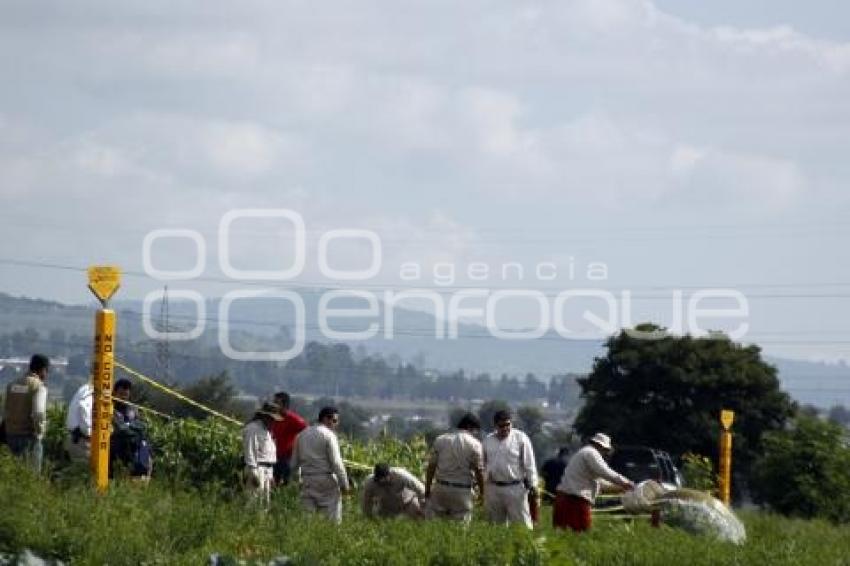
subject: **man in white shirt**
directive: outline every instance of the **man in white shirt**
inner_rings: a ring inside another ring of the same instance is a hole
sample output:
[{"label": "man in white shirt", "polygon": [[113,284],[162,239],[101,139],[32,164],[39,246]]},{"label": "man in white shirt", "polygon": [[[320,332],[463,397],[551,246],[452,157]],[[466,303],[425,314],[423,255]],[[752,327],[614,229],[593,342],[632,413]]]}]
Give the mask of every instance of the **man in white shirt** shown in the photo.
[{"label": "man in white shirt", "polygon": [[13,454],[25,458],[37,473],[41,471],[43,456],[43,439],[47,426],[47,389],[45,385],[49,369],[49,359],[41,354],[34,354],[30,360],[29,371],[26,375],[14,380],[6,386],[4,418],[8,447]]},{"label": "man in white shirt", "polygon": [[529,492],[536,498],[537,473],[533,447],[527,435],[521,431],[513,428],[510,411],[500,410],[494,416],[495,431],[489,434],[483,442],[486,481],[487,485],[484,504],[490,521],[498,524],[521,523],[531,530],[533,526],[529,504]]},{"label": "man in white shirt", "polygon": [[[426,514],[428,518],[440,517],[467,523],[471,521],[473,506],[473,481],[478,485],[479,493],[484,494],[483,458],[481,442],[474,436],[480,429],[480,422],[474,414],[467,413],[458,422],[456,431],[440,435],[433,443],[426,473],[425,495],[427,499]],[[434,481],[436,485],[432,488]]]},{"label": "man in white shirt", "polygon": [[424,484],[404,468],[392,467],[385,463],[380,463],[375,465],[373,474],[366,479],[363,492],[362,507],[364,515],[368,518],[373,518],[377,507],[377,515],[384,518],[395,517],[403,513],[410,518],[422,518],[420,499],[424,498],[425,490]]},{"label": "man in white shirt", "polygon": [[553,527],[558,528],[568,527],[577,532],[582,532],[590,529],[592,520],[591,507],[601,489],[611,484],[625,490],[633,489],[634,485],[629,479],[610,468],[603,458],[612,452],[611,438],[602,433],[598,433],[591,438],[589,443],[572,456],[558,485],[553,512]]},{"label": "man in white shirt", "polygon": [[321,512],[337,524],[342,521],[342,495],[350,492],[347,474],[343,463],[335,431],[339,424],[339,410],[329,406],[321,409],[319,414],[318,423],[305,429],[297,436],[291,460],[291,470],[295,477],[301,476],[300,498],[302,505],[306,510],[313,512]]},{"label": "man in white shirt", "polygon": [[255,414],[252,420],[247,423],[243,430],[243,455],[245,467],[244,473],[246,488],[258,499],[266,505],[270,503],[271,488],[273,481],[273,469],[276,462],[276,448],[270,432],[271,423],[281,419],[279,406],[266,402]]},{"label": "man in white shirt", "polygon": [[69,403],[65,423],[66,433],[65,448],[73,462],[83,464],[88,463],[90,458],[90,443],[92,428],[93,386],[89,383],[85,383],[79,387]]}]

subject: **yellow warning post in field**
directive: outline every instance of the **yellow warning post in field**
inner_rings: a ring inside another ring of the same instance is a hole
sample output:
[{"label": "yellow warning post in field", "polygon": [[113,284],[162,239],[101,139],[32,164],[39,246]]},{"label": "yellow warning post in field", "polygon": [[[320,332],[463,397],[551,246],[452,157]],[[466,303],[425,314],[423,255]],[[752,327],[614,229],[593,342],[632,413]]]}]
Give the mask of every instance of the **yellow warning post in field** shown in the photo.
[{"label": "yellow warning post in field", "polygon": [[731,429],[734,419],[734,411],[730,410],[721,410],[720,415],[720,422],[723,428],[721,432],[720,439],[719,464],[718,468],[719,482],[719,494],[721,501],[729,507],[731,500],[731,477],[732,455],[732,436]]},{"label": "yellow warning post in field", "polygon": [[721,410],[720,416],[720,420],[722,427],[723,425],[724,430],[728,430],[732,428],[735,413],[731,410]]},{"label": "yellow warning post in field", "polygon": [[120,286],[121,271],[119,267],[115,266],[91,266],[88,270],[89,289],[93,292],[98,299],[104,304],[113,296]]},{"label": "yellow warning post in field", "polygon": [[105,492],[109,483],[108,473],[112,415],[112,390],[113,384],[116,319],[115,312],[106,308],[109,300],[116,292],[120,285],[121,269],[116,266],[91,266],[88,270],[88,287],[100,301],[103,308],[96,312],[93,355],[92,360],[92,384],[93,388],[91,449],[90,460],[91,471],[98,491]]}]

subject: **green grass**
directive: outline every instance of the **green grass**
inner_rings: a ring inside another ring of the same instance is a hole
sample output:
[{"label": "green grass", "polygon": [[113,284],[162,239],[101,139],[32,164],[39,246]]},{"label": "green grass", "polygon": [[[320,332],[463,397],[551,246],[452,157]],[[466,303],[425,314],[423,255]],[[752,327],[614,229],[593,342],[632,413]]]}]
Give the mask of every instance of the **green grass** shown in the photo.
[{"label": "green grass", "polygon": [[632,524],[598,520],[593,531],[584,535],[552,531],[548,524],[533,532],[491,526],[478,520],[468,528],[443,522],[367,521],[360,516],[353,499],[346,500],[346,514],[342,527],[335,527],[318,518],[300,514],[294,490],[279,491],[269,512],[259,511],[241,496],[227,497],[218,492],[182,490],[155,482],[146,487],[116,481],[106,495],[96,495],[84,480],[52,483],[27,472],[5,454],[0,454],[0,552],[15,552],[27,547],[42,557],[57,558],[76,564],[204,564],[212,552],[251,560],[264,560],[287,554],[299,564],[346,565],[369,564],[682,564],[850,564],[850,527],[814,521],[793,520],[755,512],[743,514],[750,540],[741,548],[690,535],[668,528],[653,529],[643,521]]}]

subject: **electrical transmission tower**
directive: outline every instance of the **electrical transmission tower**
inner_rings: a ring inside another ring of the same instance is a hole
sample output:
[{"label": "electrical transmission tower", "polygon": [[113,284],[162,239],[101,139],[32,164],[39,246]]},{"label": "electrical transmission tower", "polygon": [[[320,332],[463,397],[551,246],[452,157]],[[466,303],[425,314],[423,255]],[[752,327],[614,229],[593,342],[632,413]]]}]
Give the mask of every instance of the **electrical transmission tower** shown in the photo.
[{"label": "electrical transmission tower", "polygon": [[170,380],[170,352],[168,336],[170,331],[169,318],[168,289],[167,284],[164,288],[160,305],[159,322],[159,331],[161,335],[157,342],[156,348],[157,354],[157,363],[158,377],[167,382]]}]

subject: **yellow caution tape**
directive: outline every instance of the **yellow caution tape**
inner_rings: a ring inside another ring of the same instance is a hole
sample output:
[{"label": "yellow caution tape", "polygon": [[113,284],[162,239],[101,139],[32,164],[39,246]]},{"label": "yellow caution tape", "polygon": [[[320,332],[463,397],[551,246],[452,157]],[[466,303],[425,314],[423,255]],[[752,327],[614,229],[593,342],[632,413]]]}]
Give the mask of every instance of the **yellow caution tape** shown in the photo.
[{"label": "yellow caution tape", "polygon": [[369,471],[373,470],[373,466],[371,466],[364,464],[344,459],[343,458],[343,463],[347,466],[364,470],[369,470]]},{"label": "yellow caution tape", "polygon": [[[160,390],[208,413],[240,427],[245,424],[235,419],[203,405],[168,387],[130,368],[119,361],[115,360],[114,365],[118,368],[132,376],[145,382]],[[364,470],[372,470],[373,466],[343,459],[343,463],[347,466]],[[154,410],[139,406],[129,402],[125,403],[153,413],[158,414],[167,418],[174,418]]]},{"label": "yellow caution tape", "polygon": [[113,397],[113,401],[136,408],[140,410],[154,414],[164,418],[173,420],[178,418],[147,407],[125,400],[118,398]]},{"label": "yellow caution tape", "polygon": [[128,367],[116,359],[114,366],[154,387],[183,401],[210,414],[236,425],[243,426],[244,424],[238,420],[207,407],[164,385]]}]

